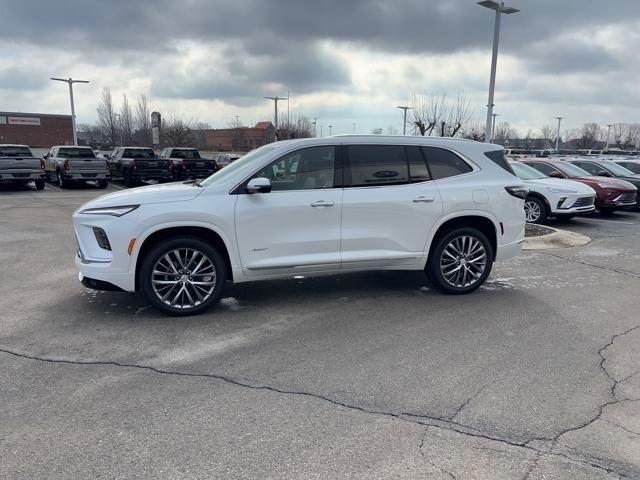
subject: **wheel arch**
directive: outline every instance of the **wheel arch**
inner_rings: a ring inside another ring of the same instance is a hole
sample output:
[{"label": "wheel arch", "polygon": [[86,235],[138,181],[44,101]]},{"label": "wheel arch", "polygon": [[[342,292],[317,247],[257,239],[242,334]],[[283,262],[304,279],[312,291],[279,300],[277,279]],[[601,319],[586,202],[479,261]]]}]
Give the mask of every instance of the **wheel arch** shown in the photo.
[{"label": "wheel arch", "polygon": [[482,232],[487,237],[491,244],[493,251],[493,259],[495,260],[497,253],[498,227],[495,219],[483,214],[474,212],[463,214],[446,219],[439,224],[434,233],[431,239],[427,259],[427,264],[431,258],[433,250],[440,238],[441,238],[454,228],[467,227],[475,228]]},{"label": "wheel arch", "polygon": [[162,226],[146,234],[138,248],[135,261],[135,290],[138,291],[140,287],[140,280],[139,276],[142,262],[147,252],[155,245],[166,238],[186,236],[199,238],[211,244],[217,248],[225,261],[227,278],[233,282],[233,272],[230,249],[228,248],[227,243],[221,234],[209,225],[195,224],[187,225],[168,225]]}]

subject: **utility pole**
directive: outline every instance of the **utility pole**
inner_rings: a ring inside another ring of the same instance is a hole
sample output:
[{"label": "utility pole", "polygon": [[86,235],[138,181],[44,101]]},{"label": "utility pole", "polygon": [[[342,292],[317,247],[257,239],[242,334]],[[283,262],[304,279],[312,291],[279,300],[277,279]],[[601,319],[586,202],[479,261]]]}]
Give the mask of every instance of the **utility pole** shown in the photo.
[{"label": "utility pole", "polygon": [[122,128],[121,121],[121,114],[117,113],[115,115],[116,119],[116,123],[119,133],[119,146],[123,146]]},{"label": "utility pole", "polygon": [[314,117],[313,121],[314,131],[314,137],[317,137],[317,117]]},{"label": "utility pole", "polygon": [[556,152],[559,152],[559,146],[560,134],[560,130],[561,120],[565,117],[556,117],[556,118],[558,121],[557,134],[556,138],[555,147]]},{"label": "utility pole", "polygon": [[355,122],[353,122],[352,127],[353,127],[352,129],[352,133],[355,134],[356,126]]},{"label": "utility pole", "polygon": [[287,122],[290,126],[290,92],[288,89],[287,102]]},{"label": "utility pole", "polygon": [[278,124],[278,101],[283,100],[288,100],[288,97],[281,97],[277,96],[273,97],[266,96],[265,99],[269,99],[274,101],[274,107],[275,111],[274,115],[274,119],[276,134],[277,136]]},{"label": "utility pole", "polygon": [[403,115],[404,113],[403,120],[403,135],[406,135],[406,128],[407,114],[407,110],[412,109],[413,109],[413,107],[407,106],[399,106],[396,108],[404,110],[403,111]]},{"label": "utility pole", "polygon": [[604,126],[607,126],[608,128],[607,133],[606,144],[605,148],[607,151],[609,147],[610,137],[610,132],[612,124],[608,124]]},{"label": "utility pole", "polygon": [[76,120],[74,103],[73,90],[73,83],[89,83],[89,81],[81,80],[75,80],[70,77],[67,79],[52,77],[51,76],[51,80],[64,82],[68,84],[69,90],[71,108],[72,124],[73,138],[73,142],[74,146],[77,146],[77,139]]},{"label": "utility pole", "polygon": [[490,79],[489,92],[485,130],[485,142],[489,144],[491,133],[492,118],[494,103],[494,97],[496,73],[500,26],[501,14],[510,14],[518,12],[518,9],[511,7],[506,7],[503,1],[499,3],[493,0],[484,0],[477,3],[480,5],[495,11],[495,19],[493,45]]},{"label": "utility pole", "polygon": [[493,142],[495,139],[494,134],[495,136],[495,127],[496,117],[499,116],[500,116],[500,114],[494,113],[492,113],[492,119],[491,136],[491,140],[489,141]]},{"label": "utility pole", "polygon": [[330,125],[328,126],[329,130],[329,136],[333,135],[332,134],[332,125]]}]

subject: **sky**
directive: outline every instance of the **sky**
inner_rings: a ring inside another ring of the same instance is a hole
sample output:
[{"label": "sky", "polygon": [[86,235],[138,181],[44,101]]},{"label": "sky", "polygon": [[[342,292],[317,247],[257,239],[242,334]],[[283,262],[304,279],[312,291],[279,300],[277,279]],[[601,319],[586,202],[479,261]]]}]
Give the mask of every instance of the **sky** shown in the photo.
[{"label": "sky", "polygon": [[[91,81],[74,87],[78,123],[94,123],[102,89],[108,86],[119,104],[124,92],[133,103],[140,94],[148,95],[150,109],[223,128],[237,116],[246,126],[273,115],[273,102],[262,97],[290,94],[289,108],[293,116],[317,117],[325,135],[332,124],[332,133],[368,133],[374,128],[402,130],[401,111],[395,107],[411,103],[412,93],[436,92],[454,99],[464,91],[476,118],[481,121],[486,113],[494,13],[470,0],[101,0],[0,0],[3,23],[0,33],[0,110],[45,113],[69,113],[68,87],[48,77],[71,77]],[[640,95],[638,69],[640,62],[640,0],[510,0],[507,4],[521,11],[502,18],[494,111],[523,134],[547,124],[555,125],[557,116],[566,117],[562,130],[586,123],[640,122]]]}]

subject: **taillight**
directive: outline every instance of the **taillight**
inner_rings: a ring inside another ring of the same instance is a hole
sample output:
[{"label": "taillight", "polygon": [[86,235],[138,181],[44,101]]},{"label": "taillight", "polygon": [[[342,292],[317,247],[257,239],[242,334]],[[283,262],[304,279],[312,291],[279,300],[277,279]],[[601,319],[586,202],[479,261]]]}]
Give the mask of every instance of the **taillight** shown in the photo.
[{"label": "taillight", "polygon": [[136,164],[135,160],[131,160],[131,170],[135,170],[136,168]]},{"label": "taillight", "polygon": [[40,159],[40,167],[43,171],[45,168],[45,164],[44,159]]},{"label": "taillight", "polygon": [[517,186],[507,186],[509,187],[505,187],[505,189],[509,194],[513,196],[521,199],[525,199],[529,193],[527,189],[523,187]]},{"label": "taillight", "polygon": [[64,170],[69,171],[70,167],[68,160],[65,160],[64,163]]}]

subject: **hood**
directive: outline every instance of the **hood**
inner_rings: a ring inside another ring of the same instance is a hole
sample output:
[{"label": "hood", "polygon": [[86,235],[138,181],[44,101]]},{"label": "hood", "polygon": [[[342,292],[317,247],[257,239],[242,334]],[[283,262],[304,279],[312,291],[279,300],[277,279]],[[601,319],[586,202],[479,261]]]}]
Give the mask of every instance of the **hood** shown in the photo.
[{"label": "hood", "polygon": [[571,177],[574,179],[585,183],[591,185],[597,184],[601,188],[620,189],[624,190],[627,189],[631,190],[636,187],[632,184],[624,180],[607,177],[593,176],[587,176],[583,177]]},{"label": "hood", "polygon": [[579,182],[567,179],[562,179],[547,177],[547,178],[523,181],[528,185],[535,185],[541,187],[546,187],[555,188],[574,191],[579,194],[585,194],[587,195],[594,194],[594,190],[589,186]]},{"label": "hood", "polygon": [[176,182],[172,183],[133,188],[101,196],[87,203],[79,208],[90,208],[116,206],[152,204],[157,203],[187,201],[192,199],[199,195],[205,188],[195,186],[191,183]]}]

